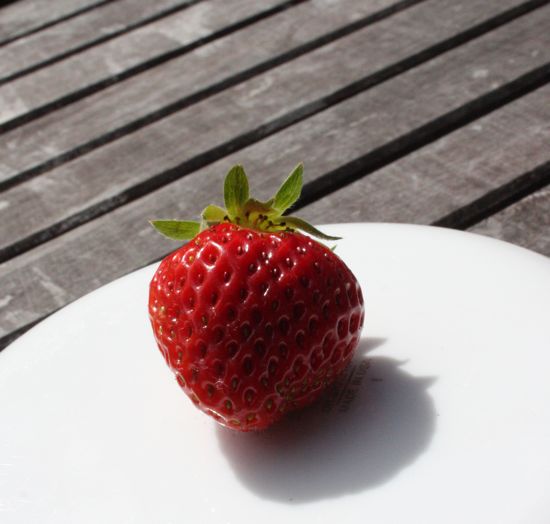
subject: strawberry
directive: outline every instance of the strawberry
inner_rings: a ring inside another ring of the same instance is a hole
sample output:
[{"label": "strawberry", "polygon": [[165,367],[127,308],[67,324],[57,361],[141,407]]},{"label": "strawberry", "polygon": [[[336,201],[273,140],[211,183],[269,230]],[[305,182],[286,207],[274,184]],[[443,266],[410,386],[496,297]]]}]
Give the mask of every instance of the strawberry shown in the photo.
[{"label": "strawberry", "polygon": [[301,230],[324,239],[334,240],[299,218],[282,215],[299,197],[302,185],[302,164],[294,169],[271,201],[262,202],[249,198],[248,182],[242,166],[236,166],[229,171],[224,184],[226,209],[210,205],[202,212],[202,223],[159,220],[151,222],[157,230],[173,239],[190,241],[165,258],[160,264],[150,284],[149,314],[157,344],[181,387],[198,407],[224,425],[242,431],[263,429],[280,419],[284,413],[310,404],[339,376],[350,361],[359,339],[364,317],[363,297],[358,282],[344,262],[328,248],[296,230]]}]

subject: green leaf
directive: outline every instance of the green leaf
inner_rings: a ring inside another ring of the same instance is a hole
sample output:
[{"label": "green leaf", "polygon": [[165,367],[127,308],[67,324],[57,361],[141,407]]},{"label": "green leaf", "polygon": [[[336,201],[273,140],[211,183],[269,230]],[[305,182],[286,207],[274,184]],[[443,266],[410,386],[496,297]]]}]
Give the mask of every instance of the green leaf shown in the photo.
[{"label": "green leaf", "polygon": [[274,197],[273,207],[282,214],[286,210],[292,206],[298,199],[301,193],[302,185],[303,164],[299,163],[294,169],[281,186]]},{"label": "green leaf", "polygon": [[223,222],[227,215],[227,211],[219,206],[213,205],[209,205],[203,210],[202,215],[203,220],[208,223],[218,223]]},{"label": "green leaf", "polygon": [[249,197],[249,186],[247,177],[243,168],[241,165],[236,165],[230,169],[225,179],[224,186],[224,195],[225,205],[230,218],[233,218],[241,213],[241,211]]},{"label": "green leaf", "polygon": [[264,214],[268,216],[279,216],[279,213],[273,209],[269,202],[262,202],[255,199],[249,198],[245,205],[245,212],[255,213],[253,212]]},{"label": "green leaf", "polygon": [[149,223],[159,232],[170,239],[177,240],[190,240],[200,232],[200,223],[192,221],[162,220],[154,220]]},{"label": "green leaf", "polygon": [[299,229],[308,233],[318,238],[326,240],[338,240],[342,237],[336,237],[327,235],[323,233],[312,225],[305,221],[297,217],[289,216],[281,220],[287,225],[292,228]]}]

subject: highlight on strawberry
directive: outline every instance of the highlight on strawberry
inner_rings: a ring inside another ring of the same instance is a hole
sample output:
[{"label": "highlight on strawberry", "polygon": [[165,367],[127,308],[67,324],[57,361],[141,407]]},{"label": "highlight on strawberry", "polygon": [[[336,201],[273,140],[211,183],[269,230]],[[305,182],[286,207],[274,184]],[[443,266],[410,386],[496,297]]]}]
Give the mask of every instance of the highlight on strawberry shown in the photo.
[{"label": "highlight on strawberry", "polygon": [[289,411],[311,404],[342,372],[350,361],[359,340],[364,318],[364,305],[360,285],[348,267],[332,250],[311,237],[334,240],[300,218],[283,214],[298,200],[301,193],[303,166],[298,164],[271,199],[265,202],[250,198],[248,180],[242,166],[233,166],[224,182],[225,208],[210,204],[203,210],[200,222],[169,220],[155,220],[151,222],[158,231],[171,239],[189,241],[162,260],[150,284],[149,314],[155,338],[159,348],[181,387],[197,407],[225,426],[242,431],[266,429]]}]

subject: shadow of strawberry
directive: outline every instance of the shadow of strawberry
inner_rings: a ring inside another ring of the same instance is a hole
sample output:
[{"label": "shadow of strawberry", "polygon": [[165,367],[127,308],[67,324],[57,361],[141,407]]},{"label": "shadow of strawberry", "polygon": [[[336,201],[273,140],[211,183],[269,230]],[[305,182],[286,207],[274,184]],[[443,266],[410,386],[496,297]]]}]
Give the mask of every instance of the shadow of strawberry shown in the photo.
[{"label": "shadow of strawberry", "polygon": [[217,433],[221,449],[240,481],[252,491],[264,498],[290,503],[301,503],[358,492],[384,484],[413,462],[427,449],[435,429],[435,413],[433,401],[427,390],[435,379],[413,377],[402,369],[403,363],[387,357],[367,357],[367,352],[384,343],[384,339],[363,339],[352,363],[343,377],[314,405],[307,409],[289,414],[283,421],[266,431],[258,433],[239,433],[220,427]]}]

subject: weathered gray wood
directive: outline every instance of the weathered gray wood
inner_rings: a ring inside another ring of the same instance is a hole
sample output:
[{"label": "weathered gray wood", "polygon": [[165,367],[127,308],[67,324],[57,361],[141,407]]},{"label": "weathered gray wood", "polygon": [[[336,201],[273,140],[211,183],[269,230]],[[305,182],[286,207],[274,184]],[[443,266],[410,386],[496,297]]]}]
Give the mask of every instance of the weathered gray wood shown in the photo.
[{"label": "weathered gray wood", "polygon": [[[66,218],[164,169],[170,168],[238,135],[306,103],[311,102],[368,74],[418,51],[467,27],[479,16],[481,7],[491,10],[490,2],[480,0],[475,15],[468,10],[459,11],[465,16],[454,16],[451,24],[440,23],[429,32],[424,30],[434,16],[444,20],[444,14],[457,3],[453,0],[432,0],[341,40],[214,97],[73,162],[4,193],[2,198],[11,208],[2,222],[6,232],[0,240],[1,248]],[[500,42],[511,38],[518,49],[518,55],[530,49],[524,39],[525,30],[528,26],[531,34],[550,44],[546,21],[550,19],[550,7],[541,13],[533,14],[533,19],[522,18],[488,37],[489,47],[496,37]],[[336,121],[319,127],[317,140],[331,143],[333,133],[346,134],[348,123],[353,123],[352,130],[364,134],[362,119],[370,117],[352,100],[350,113],[346,113],[347,104],[343,104],[343,120],[335,108]],[[345,146],[363,152],[367,142],[362,136],[356,136]],[[419,107],[417,113],[438,116],[427,108]],[[501,62],[509,56],[506,50],[494,57]],[[467,81],[458,79],[455,88],[458,92]],[[308,82],[303,81],[303,71],[308,71]],[[522,67],[528,67],[530,61],[522,60]],[[277,86],[277,92],[266,91],[272,86]],[[359,101],[370,100],[368,92]],[[376,93],[386,94],[383,85]],[[380,134],[376,139],[383,140],[388,135]],[[435,105],[426,99],[422,105]],[[513,75],[514,68],[507,69]],[[535,59],[531,63],[541,64]]]},{"label": "weathered gray wood", "polygon": [[[527,17],[483,37],[290,128],[194,173],[183,179],[87,224],[4,264],[0,271],[0,287],[3,291],[5,305],[0,309],[1,333],[8,333],[20,326],[32,321],[112,279],[153,260],[177,246],[153,232],[145,219],[157,217],[192,217],[205,202],[218,199],[225,170],[233,163],[242,161],[254,177],[253,186],[261,189],[259,197],[266,197],[273,191],[284,173],[300,160],[306,160],[306,179],[310,180],[385,142],[394,138],[463,103],[492,89],[543,62],[545,57],[533,51],[547,49],[548,45],[538,32],[531,32],[541,12],[535,17]],[[349,211],[343,208],[340,220],[348,220]]]},{"label": "weathered gray wood", "polygon": [[76,12],[84,8],[100,3],[100,0],[60,0],[50,1],[20,0],[1,9],[0,14],[0,43],[14,38],[20,35],[31,31],[48,23]]},{"label": "weathered gray wood", "polygon": [[[307,2],[269,18],[128,80],[0,136],[0,181],[74,148],[97,137],[226,78],[362,17],[394,4],[397,0],[342,0],[336,4],[332,2]],[[181,13],[120,38],[35,74],[0,88],[0,121],[22,114],[29,108],[110,74],[114,74],[159,52],[183,43],[187,43],[216,30],[279,1],[273,0],[252,4],[247,0],[233,0],[231,10],[223,9],[225,0],[216,0],[198,4]],[[67,74],[83,64],[78,75]],[[38,93],[36,86],[42,86]]]},{"label": "weathered gray wood", "polygon": [[[41,70],[8,83],[0,87],[0,124],[26,113],[33,108],[46,104],[72,92],[108,77],[114,76],[150,58],[201,38],[241,19],[280,3],[280,0],[266,0],[254,3],[244,0],[233,0],[231,9],[227,9],[226,0],[206,0],[170,17],[148,25],[109,41]],[[162,73],[157,82],[148,84],[149,90],[154,91],[151,86],[162,85]],[[181,76],[177,85],[183,84]]]},{"label": "weathered gray wood", "polygon": [[[374,221],[428,224],[477,199],[489,191],[506,183],[550,159],[548,140],[550,133],[550,86],[545,86],[485,117],[448,135],[381,169],[303,208],[299,213],[312,222]],[[485,77],[490,82],[493,72],[483,67],[468,70],[471,77]]]},{"label": "weathered gray wood", "polygon": [[546,187],[528,196],[511,206],[472,227],[469,231],[489,236],[510,242],[550,257],[550,188]]},{"label": "weathered gray wood", "polygon": [[[10,44],[0,48],[0,81],[16,73],[95,41],[99,38],[104,38],[124,30],[170,8],[180,5],[184,6],[189,4],[190,0],[156,0],[152,3],[148,0],[117,0],[116,2],[108,3],[81,15],[41,31],[19,39]],[[42,3],[36,1],[34,5]],[[49,2],[55,4],[58,2]]]}]

